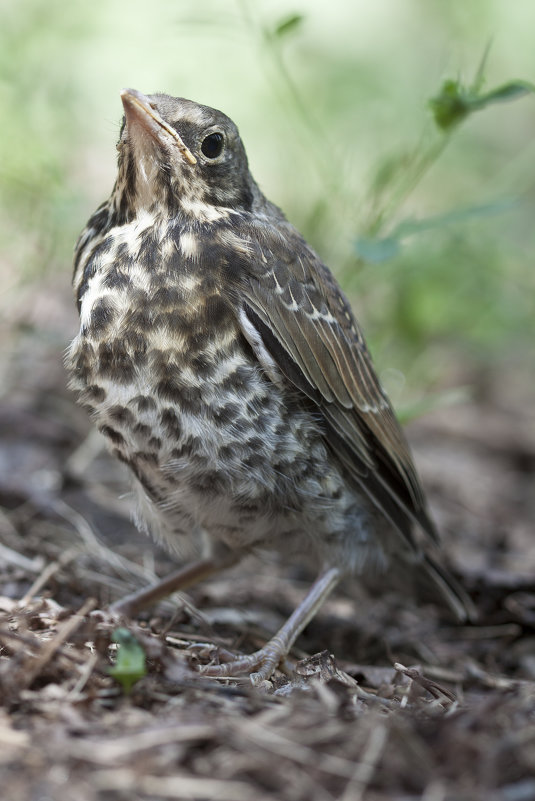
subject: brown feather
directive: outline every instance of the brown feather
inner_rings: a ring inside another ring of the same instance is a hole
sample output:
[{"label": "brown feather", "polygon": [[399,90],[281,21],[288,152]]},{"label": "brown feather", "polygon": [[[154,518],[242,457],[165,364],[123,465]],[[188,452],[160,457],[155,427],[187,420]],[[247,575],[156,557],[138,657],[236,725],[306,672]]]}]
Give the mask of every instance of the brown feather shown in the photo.
[{"label": "brown feather", "polygon": [[[326,268],[288,223],[269,236],[269,228],[264,226],[261,245],[252,235],[252,248],[258,252],[257,260],[247,259],[247,272],[240,285],[246,313],[288,381],[304,391],[317,405],[327,424],[326,438],[336,441],[335,451],[348,473],[370,496],[412,547],[417,547],[411,527],[415,521],[432,540],[438,540],[435,528],[427,512],[423,493],[405,437],[386,395],[381,387],[359,328],[347,300]],[[297,253],[300,259],[288,260],[288,253]],[[275,342],[284,352],[283,357]]]}]

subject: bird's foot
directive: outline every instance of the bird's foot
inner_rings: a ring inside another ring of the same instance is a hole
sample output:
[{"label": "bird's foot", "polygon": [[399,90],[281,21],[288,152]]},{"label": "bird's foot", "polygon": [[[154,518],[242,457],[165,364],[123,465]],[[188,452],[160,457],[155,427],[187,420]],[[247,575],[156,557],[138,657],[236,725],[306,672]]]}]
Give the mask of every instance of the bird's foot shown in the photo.
[{"label": "bird's foot", "polygon": [[201,668],[201,673],[206,676],[218,678],[230,678],[249,673],[251,682],[256,687],[261,686],[263,682],[269,680],[279,664],[287,655],[287,650],[277,635],[262,648],[252,654],[236,657],[230,661],[215,665],[208,665]]},{"label": "bird's foot", "polygon": [[201,668],[201,672],[205,675],[215,677],[231,677],[250,672],[251,683],[255,686],[259,686],[265,681],[269,679],[282,659],[286,657],[298,636],[309,622],[340,579],[341,575],[340,568],[330,567],[323,572],[316,580],[310,589],[307,595],[279,631],[263,648],[248,656],[241,656],[219,665],[211,665]]}]

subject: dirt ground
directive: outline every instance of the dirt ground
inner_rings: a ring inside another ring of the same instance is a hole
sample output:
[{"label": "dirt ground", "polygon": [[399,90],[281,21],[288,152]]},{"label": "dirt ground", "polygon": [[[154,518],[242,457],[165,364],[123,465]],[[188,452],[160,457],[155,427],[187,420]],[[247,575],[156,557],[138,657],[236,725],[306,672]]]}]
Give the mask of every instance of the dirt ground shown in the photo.
[{"label": "dirt ground", "polygon": [[252,561],[165,603],[128,626],[146,652],[147,672],[127,694],[109,672],[117,652],[107,603],[173,569],[172,561],[133,529],[125,473],[108,456],[66,388],[60,355],[75,326],[68,289],[50,283],[36,296],[21,298],[3,331],[0,479],[0,780],[2,797],[11,801],[132,801],[152,799],[217,799],[221,801],[345,801],[394,799],[516,801],[535,799],[535,548],[533,544],[535,447],[535,415],[529,375],[506,363],[451,379],[473,386],[472,401],[435,412],[409,427],[409,434],[448,557],[480,611],[477,625],[455,625],[438,610],[386,592],[371,599],[350,585],[334,595],[299,639],[289,673],[277,672],[270,687],[253,690],[248,681],[201,678],[195,667],[217,658],[223,649],[245,654],[266,641],[305,593],[310,578],[298,567]]}]

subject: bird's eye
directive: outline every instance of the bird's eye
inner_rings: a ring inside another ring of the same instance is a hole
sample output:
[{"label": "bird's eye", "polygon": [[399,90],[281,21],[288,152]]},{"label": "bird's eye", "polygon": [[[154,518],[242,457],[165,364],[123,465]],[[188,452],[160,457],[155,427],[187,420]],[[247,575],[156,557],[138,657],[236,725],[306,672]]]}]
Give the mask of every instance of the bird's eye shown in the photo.
[{"label": "bird's eye", "polygon": [[224,144],[224,138],[222,133],[215,132],[205,137],[201,145],[201,151],[208,159],[214,159],[221,155]]}]

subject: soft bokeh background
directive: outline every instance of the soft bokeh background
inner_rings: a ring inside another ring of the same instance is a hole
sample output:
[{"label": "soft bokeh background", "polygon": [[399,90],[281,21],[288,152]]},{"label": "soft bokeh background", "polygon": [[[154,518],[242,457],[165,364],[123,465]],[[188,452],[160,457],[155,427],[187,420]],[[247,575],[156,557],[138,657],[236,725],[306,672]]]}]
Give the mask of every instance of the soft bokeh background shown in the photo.
[{"label": "soft bokeh background", "polygon": [[[399,203],[404,178],[411,175],[416,157],[440,139],[427,105],[446,77],[472,81],[488,42],[493,41],[485,70],[487,89],[513,79],[535,80],[535,6],[528,0],[427,1],[407,0],[253,1],[241,0],[153,0],[149,3],[121,0],[92,3],[32,0],[17,3],[0,1],[0,237],[4,358],[21,335],[42,332],[60,352],[75,325],[68,289],[72,245],[90,213],[111,190],[115,169],[115,144],[122,115],[118,92],[124,86],[183,95],[226,111],[240,126],[255,177],[271,199],[278,203],[339,275],[366,330],[383,379],[399,408],[464,384],[476,386],[482,374],[499,374],[504,365],[518,364],[527,375],[533,369],[534,305],[535,97],[490,107],[462,124],[436,163]],[[355,241],[368,233],[378,205],[387,209],[382,237],[403,220],[454,216],[406,237],[395,257],[373,264],[357,258]]]}]

